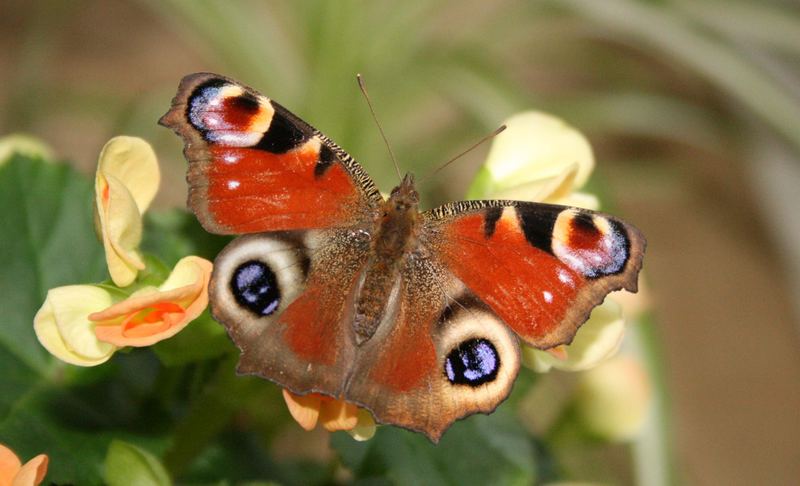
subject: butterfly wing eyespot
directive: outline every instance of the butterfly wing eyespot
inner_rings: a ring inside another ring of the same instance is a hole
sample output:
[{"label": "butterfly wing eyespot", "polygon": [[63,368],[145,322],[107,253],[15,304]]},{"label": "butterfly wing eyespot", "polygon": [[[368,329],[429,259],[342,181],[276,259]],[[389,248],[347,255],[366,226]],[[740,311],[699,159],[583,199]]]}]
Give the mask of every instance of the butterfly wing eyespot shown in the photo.
[{"label": "butterfly wing eyespot", "polygon": [[260,333],[273,322],[276,315],[285,310],[288,306],[303,290],[308,271],[309,250],[299,234],[285,233],[247,235],[234,240],[219,254],[215,263],[210,285],[211,293],[211,310],[216,319],[223,323],[238,346],[245,347],[247,339]]},{"label": "butterfly wing eyespot", "polygon": [[230,290],[236,301],[240,306],[249,310],[258,317],[271,315],[277,310],[281,300],[281,292],[277,282],[276,274],[269,265],[260,260],[253,259],[245,262],[236,267],[230,280]]},{"label": "butterfly wing eyespot", "polygon": [[328,138],[275,102],[252,89],[226,77],[208,73],[198,73],[184,77],[170,110],[159,122],[172,129],[185,140],[184,154],[188,161],[189,205],[207,231],[222,234],[237,234],[273,231],[355,226],[369,223],[382,199],[375,185],[360,165]]},{"label": "butterfly wing eyespot", "polygon": [[494,381],[501,364],[496,348],[491,342],[482,338],[471,338],[460,343],[447,354],[445,360],[445,374],[450,383],[476,386],[489,382]]}]

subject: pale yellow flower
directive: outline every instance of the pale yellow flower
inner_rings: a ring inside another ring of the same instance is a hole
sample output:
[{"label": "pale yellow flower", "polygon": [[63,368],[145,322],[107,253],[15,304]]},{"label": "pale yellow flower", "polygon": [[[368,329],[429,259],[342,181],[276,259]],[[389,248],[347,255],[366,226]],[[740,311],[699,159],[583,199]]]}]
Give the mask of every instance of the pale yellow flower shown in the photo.
[{"label": "pale yellow flower", "polygon": [[52,149],[39,139],[25,134],[10,134],[0,138],[0,167],[8,162],[15,153],[18,153],[25,156],[33,158],[40,158],[45,161],[49,161],[53,159],[53,153]]},{"label": "pale yellow flower", "polygon": [[100,154],[95,180],[95,219],[98,231],[103,243],[110,276],[116,285],[123,287],[133,283],[139,270],[144,269],[144,263],[138,249],[142,235],[142,215],[152,202],[159,185],[160,175],[156,157],[150,145],[145,141],[135,137],[120,136],[112,139],[105,145]]},{"label": "pale yellow flower", "polygon": [[617,356],[580,375],[576,393],[575,409],[578,420],[593,434],[606,440],[619,441],[631,439],[641,430],[650,410],[652,398],[651,384],[647,372],[639,361],[629,356]]},{"label": "pale yellow flower", "polygon": [[494,138],[487,160],[475,180],[470,191],[470,198],[484,198],[522,200],[568,205],[596,209],[599,203],[593,195],[577,192],[586,182],[594,167],[594,157],[589,143],[581,133],[554,116],[542,112],[528,111],[513,116],[505,121],[506,129]]},{"label": "pale yellow flower", "polygon": [[538,372],[545,372],[553,368],[566,371],[580,371],[589,369],[604,361],[617,353],[624,335],[625,325],[621,305],[608,297],[601,305],[593,309],[591,316],[587,322],[582,325],[571,344],[558,346],[545,351],[526,346],[522,349],[523,363]]},{"label": "pale yellow flower", "polygon": [[113,304],[112,294],[100,287],[91,285],[75,285],[55,288],[50,290],[44,303],[34,318],[34,330],[41,344],[52,354],[62,361],[79,366],[95,366],[108,360],[122,346],[147,346],[173,336],[204,311],[208,302],[208,283],[212,268],[211,262],[195,256],[189,256],[179,261],[166,281],[159,288],[149,287],[141,289],[122,301]]},{"label": "pale yellow flower", "polygon": [[15,453],[5,445],[0,444],[0,486],[35,486],[40,484],[43,480],[46,474],[48,465],[48,457],[44,454],[40,454],[35,457],[23,465]]},{"label": "pale yellow flower", "polygon": [[106,290],[92,285],[72,285],[49,289],[44,303],[34,318],[34,330],[39,341],[52,355],[65,362],[80,366],[94,366],[107,361],[118,348],[111,344],[99,341],[94,332],[95,324],[88,319],[89,314],[106,308],[112,304],[112,297]]}]

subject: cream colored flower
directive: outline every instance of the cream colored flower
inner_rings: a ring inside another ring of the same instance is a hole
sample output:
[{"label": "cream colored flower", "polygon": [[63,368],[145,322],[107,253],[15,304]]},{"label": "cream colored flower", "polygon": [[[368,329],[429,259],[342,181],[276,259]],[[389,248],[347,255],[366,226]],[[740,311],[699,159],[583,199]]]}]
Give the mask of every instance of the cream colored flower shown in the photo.
[{"label": "cream colored flower", "polygon": [[87,318],[94,323],[94,333],[99,341],[120,347],[127,346],[147,346],[168,338],[176,334],[204,311],[208,304],[208,285],[212,269],[212,262],[196,256],[188,256],[179,261],[166,281],[158,288],[146,287],[137,291],[128,298],[101,311],[90,314]]},{"label": "cream colored flower", "polygon": [[95,324],[89,320],[88,315],[112,305],[112,297],[107,291],[92,285],[72,285],[50,289],[44,303],[34,318],[34,330],[39,341],[52,355],[65,362],[80,366],[93,366],[106,362],[118,348],[111,344],[98,341],[94,332]]},{"label": "cream colored flower", "polygon": [[40,484],[43,480],[46,474],[48,465],[48,457],[44,454],[40,454],[35,457],[23,465],[15,453],[5,445],[0,444],[0,486],[35,486]]},{"label": "cream colored flower", "polygon": [[139,270],[144,269],[144,264],[138,250],[142,235],[142,215],[152,202],[159,185],[160,175],[156,157],[150,145],[145,141],[135,137],[120,136],[112,139],[103,147],[99,158],[95,181],[95,217],[97,228],[103,242],[109,273],[115,284],[121,287],[127,286],[134,281]]},{"label": "cream colored flower", "polygon": [[617,356],[605,362],[581,375],[577,386],[575,408],[577,417],[591,433],[607,440],[620,441],[631,439],[640,431],[649,414],[652,398],[651,384],[647,373],[640,362],[629,356]]},{"label": "cream colored flower", "polygon": [[295,395],[284,388],[283,395],[290,413],[302,428],[308,431],[313,430],[319,422],[327,431],[345,430],[355,439],[361,441],[368,440],[374,435],[376,427],[373,417],[369,412],[343,400],[335,399],[331,397],[315,393],[304,395]]},{"label": "cream colored flower", "polygon": [[41,344],[52,354],[63,361],[80,366],[95,366],[108,360],[115,351],[124,346],[148,346],[175,335],[204,311],[208,303],[208,284],[212,268],[211,262],[196,256],[189,256],[179,261],[166,281],[159,288],[149,287],[141,289],[126,299],[114,303],[108,291],[94,285],[75,285],[55,288],[50,290],[44,303],[34,318],[34,330]]},{"label": "cream colored flower", "polygon": [[534,201],[596,209],[598,204],[594,195],[577,192],[586,182],[594,167],[594,157],[589,143],[581,133],[554,116],[540,112],[528,111],[513,116],[505,121],[506,129],[494,139],[486,162],[470,188],[469,197]]},{"label": "cream colored flower", "polygon": [[0,166],[8,162],[15,153],[21,154],[31,158],[36,157],[43,159],[41,160],[49,161],[53,159],[53,154],[52,149],[43,142],[38,139],[28,135],[20,134],[11,134],[0,138]]}]

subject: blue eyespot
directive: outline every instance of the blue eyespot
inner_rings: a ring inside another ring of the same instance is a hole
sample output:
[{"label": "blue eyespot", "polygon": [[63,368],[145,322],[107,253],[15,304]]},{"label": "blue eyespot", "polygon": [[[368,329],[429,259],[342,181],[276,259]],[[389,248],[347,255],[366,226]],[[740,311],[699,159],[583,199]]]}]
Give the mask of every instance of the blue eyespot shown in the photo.
[{"label": "blue eyespot", "polygon": [[448,354],[445,360],[445,373],[449,381],[454,384],[462,384],[474,387],[492,381],[496,378],[500,365],[500,360],[496,349],[490,341],[480,338],[463,341]]},{"label": "blue eyespot", "polygon": [[280,293],[275,274],[268,265],[262,262],[253,260],[245,263],[236,268],[230,282],[230,288],[237,302],[242,306],[258,316],[268,316],[276,311],[280,302]]}]

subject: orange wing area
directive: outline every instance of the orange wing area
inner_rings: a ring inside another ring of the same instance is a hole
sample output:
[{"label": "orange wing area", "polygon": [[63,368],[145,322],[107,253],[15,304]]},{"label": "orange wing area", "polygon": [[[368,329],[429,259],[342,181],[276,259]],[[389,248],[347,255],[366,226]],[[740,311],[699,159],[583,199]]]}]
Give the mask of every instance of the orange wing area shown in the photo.
[{"label": "orange wing area", "polygon": [[350,329],[346,329],[347,324],[343,322],[343,310],[345,301],[348,294],[346,290],[352,288],[356,280],[351,277],[351,284],[338,292],[333,290],[331,278],[317,278],[308,282],[305,291],[279,316],[278,326],[283,328],[283,337],[290,351],[302,361],[319,365],[331,366],[335,364],[341,341],[349,336]]},{"label": "orange wing area", "polygon": [[382,199],[377,189],[364,170],[348,155],[326,137],[279,105],[254,90],[228,78],[213,74],[199,73],[184,77],[170,110],[159,122],[172,129],[185,140],[184,154],[189,163],[187,177],[190,187],[189,204],[207,231],[222,234],[239,234],[256,232],[353,226],[371,219]]},{"label": "orange wing area", "polygon": [[209,147],[212,163],[192,165],[188,178],[191,186],[190,205],[202,220],[204,215],[211,219],[214,231],[220,233],[248,233],[266,231],[332,227],[352,224],[353,214],[358,214],[361,198],[352,179],[341,164],[332,165],[320,176],[314,175],[319,159],[319,140],[312,139],[306,145],[282,154],[275,154],[257,149],[217,146]]},{"label": "orange wing area", "polygon": [[635,292],[645,242],[638,231],[614,218],[586,210],[532,203],[490,201],[486,202],[470,202],[425,214],[431,237],[428,244],[441,262],[520,336],[526,343],[543,349],[570,342],[578,328],[588,317],[592,308],[600,303],[609,292],[623,287]]},{"label": "orange wing area", "polygon": [[[407,300],[401,304],[400,312],[395,324],[381,345],[381,352],[368,373],[369,379],[396,393],[401,393],[419,387],[430,373],[439,371],[435,348],[431,337],[432,329],[438,318],[440,310],[438,307],[417,305],[412,308]],[[429,299],[436,299],[435,295]]]}]

